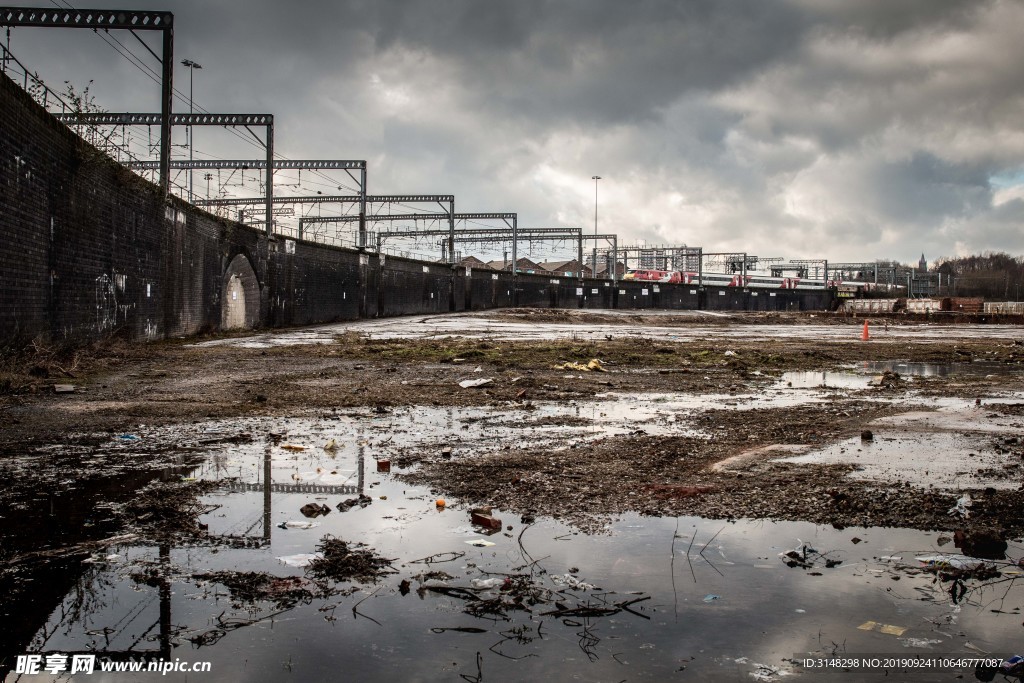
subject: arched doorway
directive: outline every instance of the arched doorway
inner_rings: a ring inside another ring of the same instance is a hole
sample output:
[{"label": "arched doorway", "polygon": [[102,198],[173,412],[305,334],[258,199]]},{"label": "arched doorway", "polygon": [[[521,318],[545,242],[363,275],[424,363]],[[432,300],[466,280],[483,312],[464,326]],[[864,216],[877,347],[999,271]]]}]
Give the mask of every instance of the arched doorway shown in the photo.
[{"label": "arched doorway", "polygon": [[222,319],[222,330],[241,329],[251,329],[257,324],[259,317],[260,293],[258,280],[249,260],[244,254],[238,254],[230,262],[225,273],[223,286]]}]

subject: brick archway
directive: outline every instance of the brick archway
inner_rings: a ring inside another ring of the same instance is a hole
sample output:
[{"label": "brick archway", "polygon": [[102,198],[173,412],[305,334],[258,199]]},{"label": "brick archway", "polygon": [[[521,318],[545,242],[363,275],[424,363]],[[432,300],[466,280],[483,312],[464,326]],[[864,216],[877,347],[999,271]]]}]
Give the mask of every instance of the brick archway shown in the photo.
[{"label": "brick archway", "polygon": [[260,300],[260,287],[254,270],[246,255],[239,253],[231,260],[224,274],[221,325],[222,330],[241,329],[251,329],[256,326],[259,320]]}]

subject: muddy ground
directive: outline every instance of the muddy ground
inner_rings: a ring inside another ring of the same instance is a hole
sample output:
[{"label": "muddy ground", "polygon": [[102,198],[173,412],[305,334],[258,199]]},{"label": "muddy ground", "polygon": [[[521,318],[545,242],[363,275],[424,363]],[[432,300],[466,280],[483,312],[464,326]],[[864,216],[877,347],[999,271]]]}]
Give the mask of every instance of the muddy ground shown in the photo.
[{"label": "muddy ground", "polygon": [[[645,343],[642,338],[513,342],[447,339],[371,341],[355,333],[344,333],[328,344],[251,349],[229,344],[197,346],[193,340],[134,345],[111,342],[69,353],[40,346],[7,358],[0,374],[0,473],[8,484],[0,492],[0,524],[6,559],[33,549],[23,541],[23,525],[37,522],[49,492],[91,479],[106,480],[118,471],[187,466],[195,445],[165,448],[119,464],[115,456],[89,457],[98,443],[137,428],[248,416],[324,416],[367,405],[383,411],[403,405],[529,407],[533,402],[599,400],[603,392],[634,394],[669,392],[730,394],[761,391],[786,371],[835,369],[859,361],[901,360],[941,364],[983,361],[1013,369],[1024,363],[1024,345],[1014,340],[973,341],[952,335],[945,341],[924,343],[875,341],[828,344],[799,336],[776,340]],[[776,464],[761,458],[716,471],[715,463],[757,447],[781,443],[827,444],[860,433],[869,421],[898,409],[866,400],[876,395],[903,395],[908,387],[898,377],[842,396],[835,401],[785,408],[738,411],[719,409],[702,412],[697,421],[713,438],[634,434],[568,447],[486,452],[455,458],[409,449],[400,458],[409,479],[470,502],[487,503],[525,515],[552,515],[594,529],[609,515],[632,510],[649,515],[687,514],[715,518],[757,517],[846,525],[951,529],[969,525],[995,527],[1010,535],[1024,533],[1024,492],[1014,488],[973,492],[981,503],[968,521],[947,514],[956,495],[906,485],[857,482],[846,477],[850,467]],[[923,396],[972,398],[1024,389],[1020,374],[995,374],[920,379],[913,385]],[[47,528],[63,530],[41,546],[119,533],[127,522],[114,514],[68,518]],[[93,509],[131,499],[145,478],[135,484],[123,477],[114,485],[91,492]],[[618,323],[640,329],[645,317],[573,313],[572,322]],[[510,311],[493,314],[500,319],[563,320],[563,312]],[[808,323],[809,315],[753,315],[737,320]],[[565,363],[585,363],[598,358],[605,372],[565,368]],[[462,389],[459,380],[491,378],[485,387]],[[70,393],[56,393],[55,384],[75,387]]]}]

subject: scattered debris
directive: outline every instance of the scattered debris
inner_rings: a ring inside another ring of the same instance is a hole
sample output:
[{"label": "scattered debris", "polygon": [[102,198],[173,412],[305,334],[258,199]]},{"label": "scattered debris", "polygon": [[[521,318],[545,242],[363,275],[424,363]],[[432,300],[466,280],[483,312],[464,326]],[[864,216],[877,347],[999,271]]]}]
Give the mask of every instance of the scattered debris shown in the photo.
[{"label": "scattered debris", "polygon": [[463,388],[473,388],[487,385],[493,383],[493,379],[489,378],[482,378],[478,379],[468,379],[459,382],[459,386]]},{"label": "scattered debris", "polygon": [[969,493],[965,493],[957,500],[953,508],[952,508],[947,512],[951,515],[956,514],[967,520],[970,516],[970,509],[973,505],[973,501]]},{"label": "scattered debris", "polygon": [[503,525],[501,520],[492,516],[490,507],[471,510],[471,523],[478,526],[493,530],[501,530]]},{"label": "scattered debris", "polygon": [[297,604],[310,602],[319,592],[308,580],[302,577],[277,577],[266,573],[256,572],[220,571],[193,575],[194,580],[219,583],[228,588],[234,601],[243,604],[262,602],[273,602],[278,608],[292,607]]},{"label": "scattered debris", "polygon": [[842,564],[842,560],[828,557],[829,553],[821,553],[813,548],[808,543],[798,540],[798,545],[796,549],[784,552],[778,555],[786,565],[791,568],[799,567],[805,569],[811,569],[821,565],[829,569],[834,568]]},{"label": "scattered debris", "polygon": [[588,372],[592,371],[601,372],[607,372],[600,360],[595,358],[586,363],[579,363],[570,361],[554,366],[554,369],[569,370]]},{"label": "scattered debris", "polygon": [[308,503],[300,508],[300,513],[307,518],[315,518],[321,516],[325,516],[330,513],[330,508],[326,505],[315,503]]},{"label": "scattered debris", "polygon": [[972,557],[994,560],[1004,559],[1008,544],[996,530],[981,528],[977,529],[958,530],[954,532],[954,545],[966,555]]},{"label": "scattered debris", "polygon": [[352,498],[341,502],[336,506],[339,512],[346,512],[356,506],[364,508],[372,504],[372,498],[364,494],[360,493],[358,498]]},{"label": "scattered debris", "polygon": [[294,555],[277,557],[278,560],[291,567],[302,568],[308,566],[313,560],[322,558],[322,555],[318,553],[303,553]]},{"label": "scattered debris", "polygon": [[300,520],[291,520],[279,523],[277,528],[286,529],[294,529],[307,530],[319,526],[318,523]]},{"label": "scattered debris", "polygon": [[881,623],[873,621],[868,621],[857,627],[859,630],[874,631],[896,636],[902,636],[908,629],[907,627],[903,627]]},{"label": "scattered debris", "polygon": [[391,565],[393,561],[380,557],[370,550],[365,550],[363,544],[349,544],[342,540],[331,536],[325,536],[316,548],[319,557],[311,561],[308,567],[308,573],[312,576],[337,582],[354,580],[362,583],[375,582],[384,575],[395,572]]}]

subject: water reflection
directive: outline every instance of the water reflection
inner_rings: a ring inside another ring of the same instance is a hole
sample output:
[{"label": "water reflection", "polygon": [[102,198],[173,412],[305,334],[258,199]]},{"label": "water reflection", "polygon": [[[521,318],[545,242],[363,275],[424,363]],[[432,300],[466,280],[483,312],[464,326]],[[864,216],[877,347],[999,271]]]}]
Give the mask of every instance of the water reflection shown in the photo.
[{"label": "water reflection", "polygon": [[[515,515],[494,509],[503,531],[484,537],[457,500],[439,512],[431,494],[364,465],[388,446],[367,427],[340,433],[334,425],[320,425],[220,451],[227,458],[198,467],[191,476],[221,480],[227,488],[204,498],[217,508],[202,516],[210,534],[185,547],[120,545],[97,559],[36,636],[31,649],[43,652],[104,652],[114,657],[143,656],[211,661],[217,678],[327,680],[343,669],[346,677],[367,680],[526,680],[534,678],[668,681],[683,672],[702,680],[773,678],[797,671],[791,661],[796,653],[964,652],[969,646],[1008,654],[1016,648],[1021,594],[1013,567],[1004,567],[1006,582],[990,589],[973,585],[965,600],[955,601],[914,558],[943,550],[940,534],[898,529],[837,529],[807,524],[625,516],[612,522],[604,535],[587,536],[548,518],[526,525]],[[393,561],[398,573],[376,584],[342,583],[321,594],[304,570],[287,566],[277,558],[312,551],[325,534],[366,545]],[[281,528],[306,503],[321,500],[333,509],[313,528]],[[252,572],[281,581],[256,594],[223,577]],[[339,512],[334,505],[357,490],[373,496],[372,504]],[[508,601],[507,581],[521,581],[523,602]],[[900,680],[932,680],[935,672],[908,672]],[[787,554],[796,550],[812,560],[788,566]],[[332,438],[341,445],[333,454],[321,447]],[[483,537],[495,545],[480,547],[467,543]],[[870,622],[893,627],[886,630],[861,627]],[[849,680],[849,674],[836,671],[831,680]]]}]

